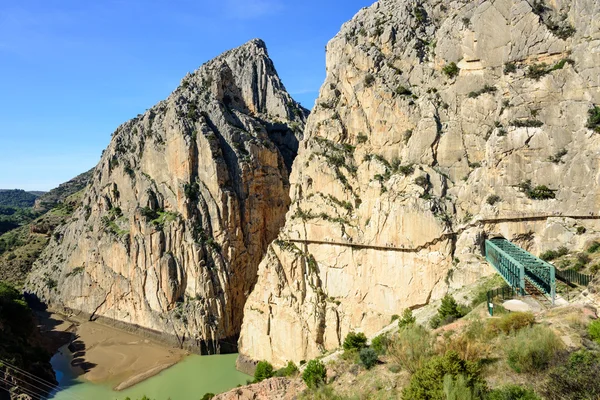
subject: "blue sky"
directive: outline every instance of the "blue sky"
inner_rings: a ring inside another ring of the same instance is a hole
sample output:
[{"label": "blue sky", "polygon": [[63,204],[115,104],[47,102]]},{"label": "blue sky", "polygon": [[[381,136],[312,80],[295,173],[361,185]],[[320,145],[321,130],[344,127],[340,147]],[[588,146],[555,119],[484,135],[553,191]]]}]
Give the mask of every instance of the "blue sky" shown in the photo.
[{"label": "blue sky", "polygon": [[97,164],[102,150],[109,144],[111,134],[117,126],[165,98],[175,89],[184,75],[220,53],[257,37],[265,40],[271,57],[288,91],[307,108],[311,109],[325,76],[325,44],[338,32],[341,25],[374,0],[221,0],[215,1],[195,0],[2,0],[0,7],[0,188],[22,188],[28,190],[48,190]]}]

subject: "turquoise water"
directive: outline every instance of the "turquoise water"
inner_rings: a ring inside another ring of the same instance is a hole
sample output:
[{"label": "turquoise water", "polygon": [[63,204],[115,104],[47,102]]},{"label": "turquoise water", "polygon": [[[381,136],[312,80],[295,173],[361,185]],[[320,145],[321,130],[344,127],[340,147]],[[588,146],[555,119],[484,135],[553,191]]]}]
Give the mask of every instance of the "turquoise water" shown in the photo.
[{"label": "turquoise water", "polygon": [[219,393],[233,388],[240,384],[245,384],[250,377],[236,370],[235,365],[237,354],[206,356],[191,355],[172,367],[128,389],[118,392],[113,391],[109,385],[95,384],[78,379],[70,368],[70,354],[64,346],[52,359],[52,364],[55,370],[60,387],[49,398],[55,400],[122,400],[129,396],[132,400],[141,399],[144,394],[154,400],[199,400],[206,392]]}]

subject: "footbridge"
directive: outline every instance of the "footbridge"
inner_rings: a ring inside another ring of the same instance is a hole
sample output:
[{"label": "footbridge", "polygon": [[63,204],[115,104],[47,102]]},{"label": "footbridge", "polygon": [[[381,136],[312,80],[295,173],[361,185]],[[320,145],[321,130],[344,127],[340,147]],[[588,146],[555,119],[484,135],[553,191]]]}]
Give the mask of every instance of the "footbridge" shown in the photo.
[{"label": "footbridge", "polygon": [[494,238],[485,241],[486,259],[496,269],[506,282],[520,294],[525,295],[526,293],[533,294],[540,292],[550,297],[553,305],[554,304],[556,295],[556,279],[554,266],[538,258],[507,240],[503,238]]}]

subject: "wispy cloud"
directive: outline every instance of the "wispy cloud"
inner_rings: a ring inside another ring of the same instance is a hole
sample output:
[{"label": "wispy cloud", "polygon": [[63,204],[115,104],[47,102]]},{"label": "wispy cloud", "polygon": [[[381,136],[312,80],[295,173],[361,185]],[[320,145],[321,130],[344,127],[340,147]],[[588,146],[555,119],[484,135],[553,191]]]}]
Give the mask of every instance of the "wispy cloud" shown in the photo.
[{"label": "wispy cloud", "polygon": [[226,10],[229,16],[236,19],[254,19],[278,13],[284,8],[282,0],[226,0],[225,2]]}]

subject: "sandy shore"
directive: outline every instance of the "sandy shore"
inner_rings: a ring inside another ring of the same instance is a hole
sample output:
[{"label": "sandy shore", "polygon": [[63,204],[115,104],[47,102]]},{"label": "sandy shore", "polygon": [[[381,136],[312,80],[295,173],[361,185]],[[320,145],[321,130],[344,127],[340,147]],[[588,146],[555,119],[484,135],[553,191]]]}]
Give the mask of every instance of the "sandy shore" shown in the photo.
[{"label": "sandy shore", "polygon": [[53,323],[50,329],[46,327],[46,333],[57,335],[61,332],[69,332],[73,334],[74,338],[69,347],[73,354],[72,366],[74,366],[82,378],[94,383],[109,383],[115,386],[115,390],[121,390],[134,385],[146,379],[175,364],[187,355],[186,351],[162,345],[151,340],[96,322],[82,321],[74,321],[57,314],[51,314],[50,319]]}]

